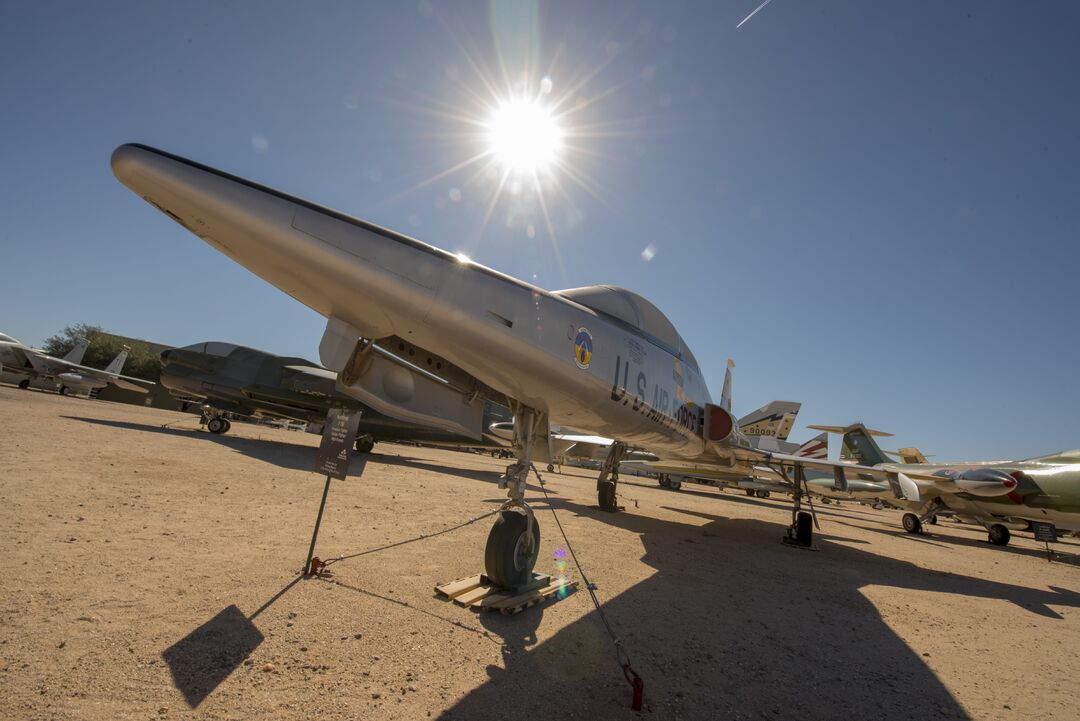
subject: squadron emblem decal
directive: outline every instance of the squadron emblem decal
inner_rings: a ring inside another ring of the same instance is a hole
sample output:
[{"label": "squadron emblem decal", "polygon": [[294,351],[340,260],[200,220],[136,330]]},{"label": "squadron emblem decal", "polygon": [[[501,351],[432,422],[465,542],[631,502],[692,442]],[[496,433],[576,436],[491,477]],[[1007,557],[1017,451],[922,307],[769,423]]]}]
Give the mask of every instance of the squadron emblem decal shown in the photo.
[{"label": "squadron emblem decal", "polygon": [[593,338],[590,332],[584,327],[580,327],[574,341],[574,351],[575,361],[578,366],[583,369],[588,369],[593,355]]}]

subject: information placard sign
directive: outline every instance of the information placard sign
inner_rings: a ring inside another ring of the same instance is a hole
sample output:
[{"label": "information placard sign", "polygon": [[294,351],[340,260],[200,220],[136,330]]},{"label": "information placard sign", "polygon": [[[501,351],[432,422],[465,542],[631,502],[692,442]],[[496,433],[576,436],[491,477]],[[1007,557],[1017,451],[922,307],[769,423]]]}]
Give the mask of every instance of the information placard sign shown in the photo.
[{"label": "information placard sign", "polygon": [[344,480],[348,472],[350,451],[355,440],[361,415],[358,411],[334,408],[329,410],[315,464],[315,470],[336,479]]},{"label": "information placard sign", "polygon": [[1057,541],[1056,530],[1054,524],[1046,522],[1038,522],[1032,521],[1031,525],[1034,536],[1037,541],[1043,541],[1048,543]]}]

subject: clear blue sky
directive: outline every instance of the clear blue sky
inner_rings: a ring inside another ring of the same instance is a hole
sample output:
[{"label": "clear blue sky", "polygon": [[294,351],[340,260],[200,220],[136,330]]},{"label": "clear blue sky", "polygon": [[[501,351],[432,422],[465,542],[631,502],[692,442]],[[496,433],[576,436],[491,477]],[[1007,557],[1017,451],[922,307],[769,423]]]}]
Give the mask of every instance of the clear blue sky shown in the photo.
[{"label": "clear blue sky", "polygon": [[[745,413],[773,398],[803,400],[802,424],[860,421],[898,434],[885,447],[915,444],[943,460],[1026,456],[1080,446],[1078,383],[1080,127],[1078,5],[1071,2],[774,2],[736,30],[758,2],[549,2],[491,6],[487,3],[4,3],[0,11],[0,329],[35,344],[69,323],[92,322],[118,333],[176,345],[215,338],[315,358],[323,320],[179,228],[114,181],[107,162],[115,145],[136,140],[165,149],[386,225],[551,289],[607,282],[641,291],[669,315],[691,345],[718,397],[726,357],[736,359],[735,411]],[[531,194],[503,194],[485,223],[494,181],[470,167],[415,187],[477,152],[460,117],[482,114],[485,76],[497,84],[530,56],[529,81],[550,75],[553,98],[570,94],[565,162],[580,184],[564,173],[547,191],[554,241]]]}]

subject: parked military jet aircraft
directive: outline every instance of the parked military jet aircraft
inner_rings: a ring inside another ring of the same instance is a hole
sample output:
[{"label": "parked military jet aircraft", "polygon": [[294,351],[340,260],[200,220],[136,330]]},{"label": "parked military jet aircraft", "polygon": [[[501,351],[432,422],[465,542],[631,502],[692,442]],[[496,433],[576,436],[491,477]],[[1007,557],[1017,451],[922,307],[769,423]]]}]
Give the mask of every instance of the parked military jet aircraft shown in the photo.
[{"label": "parked military jet aircraft", "polygon": [[[278,356],[259,350],[224,342],[205,342],[163,351],[160,355],[162,365],[161,382],[176,396],[204,401],[208,408],[207,429],[215,433],[227,433],[231,425],[223,413],[297,420],[321,426],[330,408],[341,407],[363,411],[355,444],[357,452],[370,452],[377,441],[408,441],[438,445],[485,447],[505,447],[509,445],[487,432],[478,440],[433,427],[399,420],[374,411],[336,389],[336,374],[310,361],[300,358]],[[508,416],[491,404],[487,404],[485,427]]]},{"label": "parked military jet aircraft", "polygon": [[[877,500],[907,511],[901,520],[908,533],[920,533],[924,523],[935,521],[939,514],[949,514],[962,521],[985,526],[990,543],[1002,546],[1009,544],[1010,530],[1029,530],[1032,522],[1046,522],[1066,530],[1080,530],[1080,448],[1025,460],[966,463],[929,464],[917,449],[901,449],[902,456],[922,458],[922,463],[894,463],[873,439],[874,435],[890,435],[867,429],[861,422],[846,426],[808,426],[815,429],[843,434],[846,453],[857,463],[891,471],[896,481],[884,482],[872,479],[848,480],[844,495],[866,500]],[[830,479],[809,479],[810,488],[829,493],[834,485]],[[932,481],[911,477],[911,473],[932,476]]]},{"label": "parked military jet aircraft", "polygon": [[80,365],[89,343],[86,339],[79,339],[75,347],[62,358],[55,358],[38,349],[31,348],[5,334],[0,334],[0,366],[13,372],[28,375],[26,379],[19,382],[19,388],[27,389],[32,378],[42,378],[60,383],[59,392],[64,396],[69,390],[87,391],[111,384],[126,390],[147,393],[152,382],[137,378],[119,375],[130,351],[126,346],[103,370]]},{"label": "parked military jet aircraft", "polygon": [[[697,360],[671,322],[649,300],[622,288],[600,285],[550,292],[400,234],[182,158],[141,145],[122,145],[112,154],[112,171],[123,184],[206,242],[329,319],[319,349],[323,364],[338,373],[338,388],[386,415],[453,428],[479,437],[485,398],[508,406],[514,414],[516,460],[502,477],[509,496],[489,535],[485,553],[486,573],[495,585],[515,587],[528,582],[539,551],[539,525],[525,498],[526,481],[538,446],[548,446],[552,423],[615,439],[596,482],[601,506],[614,507],[618,464],[628,446],[646,448],[662,459],[676,459],[704,470],[723,468],[743,474],[764,462],[801,480],[805,468],[844,469],[828,462],[755,449],[738,428],[730,412],[712,402]],[[797,531],[803,538],[811,532],[809,514],[798,516]],[[859,472],[886,477],[879,469],[858,467]]]}]

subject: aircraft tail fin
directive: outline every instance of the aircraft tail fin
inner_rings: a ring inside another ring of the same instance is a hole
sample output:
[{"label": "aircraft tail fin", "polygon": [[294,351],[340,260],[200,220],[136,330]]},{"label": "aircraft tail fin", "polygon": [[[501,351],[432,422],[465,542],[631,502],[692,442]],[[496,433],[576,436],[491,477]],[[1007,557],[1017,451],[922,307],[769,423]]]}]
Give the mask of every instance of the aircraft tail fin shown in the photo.
[{"label": "aircraft tail fin", "polygon": [[887,455],[874,440],[874,436],[885,437],[893,434],[867,428],[863,423],[854,423],[845,427],[835,426],[809,425],[808,428],[834,433],[843,434],[843,443],[841,448],[840,459],[854,461],[862,465],[871,466],[891,462]]},{"label": "aircraft tail fin", "polygon": [[123,346],[123,348],[119,354],[114,358],[104,370],[105,373],[113,375],[119,375],[125,363],[130,351],[129,346]]},{"label": "aircraft tail fin", "polygon": [[827,460],[828,456],[828,432],[823,432],[802,444],[794,454],[794,455],[807,458],[822,460]]},{"label": "aircraft tail fin", "polygon": [[722,391],[720,406],[722,408],[730,413],[731,409],[732,373],[732,369],[736,366],[732,359],[728,359]]},{"label": "aircraft tail fin", "polygon": [[75,345],[63,358],[64,361],[78,365],[82,363],[84,356],[90,342],[85,337],[81,337],[77,341]]},{"label": "aircraft tail fin", "polygon": [[907,447],[905,448],[900,448],[897,452],[904,463],[915,464],[925,464],[929,462],[927,458],[917,447]]},{"label": "aircraft tail fin", "polygon": [[738,423],[741,433],[750,438],[771,437],[783,442],[787,439],[793,427],[798,413],[801,407],[801,403],[788,401],[773,401],[739,419]]}]

